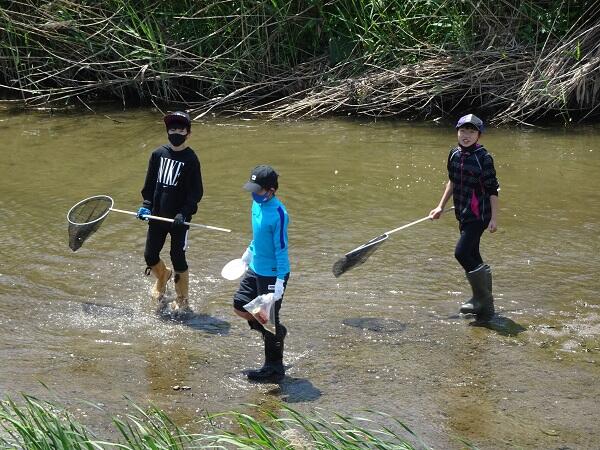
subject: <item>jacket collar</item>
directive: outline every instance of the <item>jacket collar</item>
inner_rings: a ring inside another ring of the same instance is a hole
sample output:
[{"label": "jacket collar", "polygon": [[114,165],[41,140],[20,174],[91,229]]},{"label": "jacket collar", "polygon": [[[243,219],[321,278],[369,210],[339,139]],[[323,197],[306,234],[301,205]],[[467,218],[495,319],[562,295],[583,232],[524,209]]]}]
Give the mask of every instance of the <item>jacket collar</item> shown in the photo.
[{"label": "jacket collar", "polygon": [[465,147],[459,144],[458,147],[462,153],[464,153],[468,155],[473,153],[483,148],[482,144],[476,143],[468,147]]}]

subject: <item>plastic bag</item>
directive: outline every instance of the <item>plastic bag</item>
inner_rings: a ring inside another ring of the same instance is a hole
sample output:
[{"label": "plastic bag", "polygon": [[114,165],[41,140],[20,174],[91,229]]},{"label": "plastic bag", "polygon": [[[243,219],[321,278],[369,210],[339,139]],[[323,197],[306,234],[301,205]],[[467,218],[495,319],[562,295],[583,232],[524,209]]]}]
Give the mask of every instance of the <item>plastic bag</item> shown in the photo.
[{"label": "plastic bag", "polygon": [[259,323],[267,330],[273,334],[276,334],[275,313],[275,303],[272,293],[260,295],[243,307],[254,316]]}]

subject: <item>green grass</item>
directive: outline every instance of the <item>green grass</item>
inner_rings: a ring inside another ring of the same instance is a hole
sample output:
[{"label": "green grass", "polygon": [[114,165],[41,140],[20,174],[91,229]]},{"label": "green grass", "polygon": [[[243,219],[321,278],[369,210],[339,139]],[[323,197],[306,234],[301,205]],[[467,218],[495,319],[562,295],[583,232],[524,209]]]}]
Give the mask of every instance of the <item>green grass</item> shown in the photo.
[{"label": "green grass", "polygon": [[57,408],[53,405],[30,396],[23,395],[24,404],[20,405],[9,399],[0,404],[0,421],[1,427],[6,433],[6,437],[0,437],[0,444],[5,448],[19,448],[35,450],[68,449],[90,449],[98,448],[97,444],[92,443],[92,439],[90,434],[83,425],[79,424],[68,412]]},{"label": "green grass", "polygon": [[[201,417],[194,426],[203,432],[190,433],[179,426],[163,411],[155,407],[143,408],[133,404],[133,412],[113,417],[114,432],[121,438],[112,442],[95,435],[79,422],[65,409],[53,403],[24,394],[18,403],[8,398],[0,404],[0,448],[41,450],[70,449],[93,449],[172,450],[198,448],[272,449],[277,450],[290,449],[355,450],[368,449],[391,450],[408,450],[427,447],[409,428],[397,419],[381,413],[365,410],[366,417],[353,417],[337,414],[327,416],[321,412],[306,414],[285,406],[278,414],[262,410],[258,411],[259,419],[245,413],[235,411]],[[223,430],[223,423],[230,423],[231,430]]]}]

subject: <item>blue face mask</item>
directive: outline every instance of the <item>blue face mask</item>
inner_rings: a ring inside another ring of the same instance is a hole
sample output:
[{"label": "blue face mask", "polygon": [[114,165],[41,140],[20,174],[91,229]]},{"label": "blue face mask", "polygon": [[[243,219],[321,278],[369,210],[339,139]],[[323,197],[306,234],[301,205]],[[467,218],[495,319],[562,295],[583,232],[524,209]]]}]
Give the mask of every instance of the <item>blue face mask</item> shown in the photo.
[{"label": "blue face mask", "polygon": [[269,192],[266,193],[262,195],[258,195],[258,194],[253,192],[252,195],[254,201],[258,203],[263,203],[269,200],[270,199],[269,194]]}]

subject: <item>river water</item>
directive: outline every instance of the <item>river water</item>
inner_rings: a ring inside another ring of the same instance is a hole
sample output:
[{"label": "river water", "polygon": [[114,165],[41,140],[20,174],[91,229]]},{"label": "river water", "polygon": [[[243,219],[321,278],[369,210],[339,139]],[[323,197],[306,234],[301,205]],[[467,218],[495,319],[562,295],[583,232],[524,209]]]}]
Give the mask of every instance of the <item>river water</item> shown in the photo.
[{"label": "river water", "polygon": [[[75,202],[98,193],[113,196],[116,209],[137,210],[149,153],[166,139],[160,115],[152,110],[52,116],[44,112],[12,114],[0,109],[2,144],[0,163],[0,394],[16,397],[21,391],[64,402],[101,434],[108,432],[108,415],[130,410],[129,402],[162,407],[181,424],[191,426],[201,414],[234,409],[253,412],[252,404],[277,411],[283,404],[308,413],[316,410],[360,415],[365,408],[384,412],[401,420],[433,448],[462,448],[461,437],[482,448],[600,448],[600,335],[599,266],[600,200],[600,128],[489,129],[482,141],[494,156],[500,184],[499,232],[482,236],[482,254],[494,271],[494,291],[498,316],[490,327],[476,327],[456,312],[470,290],[452,253],[458,233],[453,213],[435,222],[426,221],[395,234],[362,266],[334,279],[330,268],[341,255],[385,231],[426,216],[437,203],[444,187],[447,152],[456,138],[451,125],[327,120],[308,122],[271,122],[212,118],[194,124],[190,143],[201,159],[205,191],[195,222],[233,229],[231,234],[195,229],[190,232],[191,303],[196,315],[184,323],[158,318],[149,297],[150,280],[142,273],[146,224],[126,215],[111,212],[99,230],[75,253],[68,248],[66,213]],[[237,283],[220,278],[221,266],[242,254],[250,238],[250,197],[241,188],[254,164],[271,163],[280,173],[280,196],[292,217],[289,230],[292,273],[281,316],[289,331],[286,347],[287,378],[279,385],[248,384],[242,370],[261,365],[262,343],[230,309]],[[89,409],[83,399],[103,407],[102,414]]]}]

